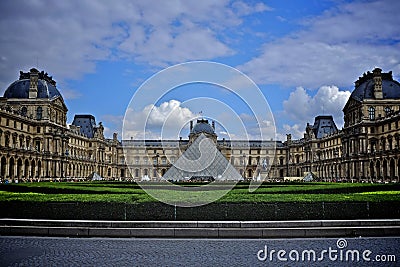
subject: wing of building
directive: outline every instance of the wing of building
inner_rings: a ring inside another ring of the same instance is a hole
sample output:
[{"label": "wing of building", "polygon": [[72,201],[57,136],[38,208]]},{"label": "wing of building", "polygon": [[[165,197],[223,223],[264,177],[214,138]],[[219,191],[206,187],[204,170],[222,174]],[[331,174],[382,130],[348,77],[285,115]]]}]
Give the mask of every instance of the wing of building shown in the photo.
[{"label": "wing of building", "polygon": [[[168,179],[180,180],[194,178],[221,179],[221,166],[213,164],[213,170],[193,173],[194,177],[178,177],[182,172],[171,167],[177,162],[186,162],[181,159],[187,149],[190,155],[200,155],[193,146],[198,139],[209,138],[208,146],[213,145],[219,155],[219,159],[237,180],[239,175],[246,179],[281,180],[285,177],[302,177],[309,172],[321,180],[365,180],[398,181],[400,170],[399,133],[400,105],[400,83],[394,80],[391,72],[385,74],[378,68],[366,73],[355,82],[355,88],[343,110],[345,123],[343,129],[338,129],[332,116],[326,115],[317,116],[313,124],[306,124],[304,138],[293,141],[289,132],[285,141],[270,141],[252,140],[248,141],[219,139],[215,132],[215,123],[202,118],[191,123],[188,139],[170,140],[118,140],[116,133],[111,140],[104,137],[104,128],[101,122],[97,123],[95,117],[90,114],[76,114],[71,125],[67,125],[67,108],[55,81],[48,74],[32,68],[29,72],[20,72],[20,78],[10,85],[0,99],[0,179],[17,180],[75,179],[91,177],[94,172],[105,179],[140,180],[157,180],[167,174]],[[220,153],[224,156],[226,161],[221,158]]]}]

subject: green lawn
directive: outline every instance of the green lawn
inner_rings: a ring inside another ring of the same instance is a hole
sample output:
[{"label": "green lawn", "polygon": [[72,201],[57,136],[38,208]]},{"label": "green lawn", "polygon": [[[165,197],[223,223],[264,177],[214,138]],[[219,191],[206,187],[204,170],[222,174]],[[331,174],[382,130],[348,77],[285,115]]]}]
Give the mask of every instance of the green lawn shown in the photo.
[{"label": "green lawn", "polygon": [[[249,192],[249,184],[245,183],[239,183],[218,201],[221,202],[314,202],[369,201],[373,202],[388,201],[400,201],[400,184],[333,183],[300,183],[278,184],[264,183],[258,189],[253,192]],[[112,182],[92,182],[58,183],[43,182],[43,183],[0,184],[0,201],[28,201],[51,202],[115,202],[132,203],[153,202],[157,200],[150,196],[138,185],[134,183]],[[185,194],[189,194],[187,190],[198,189],[193,194],[193,201],[200,199],[206,199],[212,195],[220,193],[224,188],[224,184],[217,184],[209,186],[207,190],[203,190],[202,186],[198,184],[185,184],[184,190],[177,191],[160,183],[161,184],[148,184],[147,188],[152,191],[172,199],[179,201]]]}]

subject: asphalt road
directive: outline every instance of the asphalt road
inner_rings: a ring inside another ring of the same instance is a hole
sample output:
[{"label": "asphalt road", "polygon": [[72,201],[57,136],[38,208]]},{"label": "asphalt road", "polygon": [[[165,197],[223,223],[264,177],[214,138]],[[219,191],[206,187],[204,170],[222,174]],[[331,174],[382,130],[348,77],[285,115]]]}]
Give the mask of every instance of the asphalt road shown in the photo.
[{"label": "asphalt road", "polygon": [[0,266],[231,266],[363,266],[400,266],[400,238],[384,238],[312,239],[191,239],[133,239],[93,238],[60,238],[38,237],[0,237]]}]

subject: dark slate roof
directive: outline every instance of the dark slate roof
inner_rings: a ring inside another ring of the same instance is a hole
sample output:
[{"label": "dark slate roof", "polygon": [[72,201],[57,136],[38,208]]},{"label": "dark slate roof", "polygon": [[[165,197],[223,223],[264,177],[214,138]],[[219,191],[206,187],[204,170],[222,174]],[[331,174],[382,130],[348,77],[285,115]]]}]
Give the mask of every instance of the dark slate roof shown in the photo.
[{"label": "dark slate roof", "polygon": [[[364,76],[359,78],[359,79],[356,83],[356,87],[352,93],[350,97],[358,101],[361,101],[365,99],[375,99],[374,92],[374,86],[373,73],[367,72]],[[392,71],[387,73],[381,73],[382,81],[382,91],[384,99],[400,99],[400,82],[393,80],[392,75]]]},{"label": "dark slate roof", "polygon": [[314,133],[317,139],[318,138],[319,139],[324,137],[338,132],[338,129],[334,122],[333,117],[329,115],[330,116],[317,116],[315,119],[314,125],[312,127]]},{"label": "dark slate roof", "polygon": [[193,134],[205,133],[215,135],[214,129],[213,128],[208,122],[208,120],[200,119],[202,120],[197,120],[197,123],[193,128],[191,132]]},{"label": "dark slate roof", "polygon": [[93,138],[94,136],[96,124],[94,116],[90,115],[75,115],[73,120],[72,125],[76,126],[80,126],[80,132],[84,135],[90,138]]},{"label": "dark slate roof", "polygon": [[[28,79],[21,79],[23,80],[18,80],[12,83],[6,90],[4,94],[4,97],[9,99],[13,98],[22,99],[27,99],[29,98],[29,94],[30,80]],[[38,79],[38,94],[37,98],[46,98],[51,99],[58,96],[62,98],[61,94],[56,87],[56,86],[46,81],[47,80]]]}]

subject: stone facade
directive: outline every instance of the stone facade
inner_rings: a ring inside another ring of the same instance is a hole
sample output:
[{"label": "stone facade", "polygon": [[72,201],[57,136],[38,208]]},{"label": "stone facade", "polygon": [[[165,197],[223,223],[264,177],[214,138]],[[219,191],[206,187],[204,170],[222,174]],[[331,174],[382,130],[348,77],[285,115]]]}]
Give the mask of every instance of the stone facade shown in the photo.
[{"label": "stone facade", "polygon": [[191,124],[188,139],[172,140],[118,140],[116,133],[111,140],[104,137],[104,128],[101,122],[97,124],[93,115],[76,115],[72,125],[67,125],[66,120],[68,110],[60,93],[56,88],[56,82],[45,73],[32,68],[28,73],[21,72],[19,80],[10,85],[0,100],[0,179],[17,180],[33,180],[86,178],[95,172],[106,179],[139,180],[159,180],[201,133],[212,139],[219,150],[244,178],[251,179],[281,180],[285,177],[302,177],[310,171],[322,180],[363,180],[398,181],[400,171],[399,130],[400,110],[400,84],[392,78],[391,72],[384,73],[379,69],[367,73],[356,81],[354,90],[343,110],[345,122],[343,129],[337,129],[332,116],[317,116],[313,125],[307,124],[304,136],[301,140],[292,140],[290,133],[284,142],[252,140],[248,141],[218,139],[215,133],[215,124],[204,119]]},{"label": "stone facade", "polygon": [[66,122],[67,114],[67,108],[61,95],[55,87],[56,83],[45,73],[32,69],[27,73],[20,72],[20,79],[9,86],[4,95],[0,100],[0,178],[12,180],[40,180],[54,178],[84,178],[95,172],[107,178],[119,177],[124,169],[122,164],[118,165],[117,150],[120,145],[116,138],[109,140],[104,138],[102,125],[95,126],[96,134],[90,137],[84,134],[80,126],[72,125],[68,126]]}]

